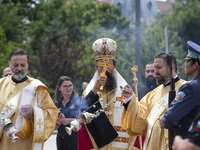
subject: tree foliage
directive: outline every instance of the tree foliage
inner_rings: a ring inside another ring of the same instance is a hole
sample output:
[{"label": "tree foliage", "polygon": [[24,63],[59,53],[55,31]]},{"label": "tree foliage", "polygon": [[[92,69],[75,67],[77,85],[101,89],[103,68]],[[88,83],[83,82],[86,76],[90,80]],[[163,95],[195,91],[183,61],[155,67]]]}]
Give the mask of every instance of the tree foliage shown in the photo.
[{"label": "tree foliage", "polygon": [[18,4],[15,6],[10,3],[6,4],[0,4],[0,23],[1,25],[4,30],[6,36],[7,42],[10,41],[12,41],[18,43],[22,43],[26,35],[25,28],[25,24],[23,22],[23,16],[18,15],[19,7],[20,9],[20,4]]},{"label": "tree foliage", "polygon": [[[156,53],[163,51],[165,51],[164,30],[165,26],[167,27],[168,31],[168,37],[169,51],[173,52],[177,58],[178,64],[178,71],[181,73],[181,77],[185,79],[188,78],[185,76],[184,67],[184,62],[183,58],[186,56],[187,52],[187,41],[190,40],[198,44],[200,44],[199,36],[200,34],[200,30],[197,30],[200,25],[200,21],[199,17],[200,13],[200,1],[198,0],[179,0],[173,5],[173,9],[168,12],[169,13],[163,14],[158,14],[156,17],[156,22],[155,22],[150,26],[143,25],[142,27],[142,31],[141,35],[142,39],[141,46],[141,67],[142,73],[145,69],[145,65],[148,61],[153,60],[153,55],[154,57]],[[143,80],[145,78],[143,73]]]},{"label": "tree foliage", "polygon": [[[83,1],[79,0],[75,0],[69,3],[65,6],[64,1],[60,0],[53,1],[53,0],[47,3],[44,1],[40,1],[41,3],[33,9],[34,14],[33,18],[34,22],[30,24],[31,34],[31,39],[35,46],[32,48],[35,48],[37,52],[37,59],[34,59],[33,64],[33,69],[38,69],[31,72],[46,81],[48,86],[54,88],[58,79],[62,75],[69,75],[72,79],[76,79],[75,83],[79,85],[84,81],[88,81],[89,82],[95,71],[95,58],[93,52],[91,48],[93,42],[99,38],[102,38],[104,33],[108,37],[115,39],[120,39],[126,43],[128,39],[129,21],[122,16],[121,11],[118,7],[107,5],[109,4],[100,5],[96,2],[91,0],[87,0]],[[106,22],[108,18],[102,19],[103,17],[108,15],[113,19],[112,23],[110,24]],[[69,68],[64,70],[61,66]],[[59,2],[56,6],[52,4]],[[44,8],[46,8],[45,13]],[[115,32],[112,31],[115,29]],[[52,77],[50,74],[51,71]],[[65,64],[64,66],[61,64]]]},{"label": "tree foliage", "polygon": [[[12,1],[2,0],[0,7],[0,44],[1,65],[0,71],[7,66],[9,53],[14,49],[19,48],[23,48],[29,52],[31,60],[30,67],[31,76],[38,78],[46,83],[53,90],[60,75],[68,75],[75,81],[76,87],[80,87],[83,80],[89,82],[95,70],[95,57],[92,50],[92,45],[94,41],[105,36],[113,39],[118,43],[118,49],[116,55],[116,67],[118,71],[126,80],[130,84],[132,84],[132,75],[130,71],[133,65],[133,60],[135,60],[135,38],[134,34],[135,28],[130,26],[130,21],[123,16],[119,7],[104,3],[100,5],[97,1],[91,0],[74,0],[69,2],[65,0],[38,0],[37,3],[33,0],[23,1],[25,0],[10,0]],[[146,25],[143,21],[141,25],[141,74],[144,82],[144,72],[146,63],[154,59],[155,55],[160,52],[165,51],[164,30],[166,25],[168,31],[169,51],[173,52],[177,57],[179,67],[178,71],[181,73],[181,77],[185,79],[184,72],[183,59],[187,52],[187,47],[186,42],[190,40],[200,45],[198,36],[200,31],[198,28],[200,25],[199,15],[200,15],[200,0],[179,0],[173,5],[173,9],[165,14],[158,14],[154,23],[150,25]],[[29,20],[28,24],[23,20]]]}]

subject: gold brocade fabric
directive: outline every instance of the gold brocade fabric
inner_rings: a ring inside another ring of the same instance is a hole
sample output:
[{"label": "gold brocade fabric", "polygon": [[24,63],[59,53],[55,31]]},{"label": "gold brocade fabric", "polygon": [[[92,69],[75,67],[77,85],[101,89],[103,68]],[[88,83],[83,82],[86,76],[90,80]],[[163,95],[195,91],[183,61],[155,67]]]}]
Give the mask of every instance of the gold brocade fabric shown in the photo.
[{"label": "gold brocade fabric", "polygon": [[[142,99],[139,103],[135,97],[133,97],[129,104],[127,111],[126,112],[125,108],[122,114],[121,121],[122,126],[126,129],[128,134],[133,136],[139,134],[143,134],[143,132],[146,136],[146,132],[148,124],[147,124],[149,117],[151,114],[153,109],[156,104],[158,104],[162,97],[168,93],[170,89],[170,86],[159,85],[157,88],[150,92],[144,97]],[[147,145],[146,146],[146,150],[164,150],[162,144],[163,146],[163,142],[164,138],[163,133],[159,125],[159,121],[157,119],[158,117],[163,115],[165,108],[163,108],[161,112],[158,112],[154,115],[157,115],[157,117],[154,121],[152,126],[150,127],[151,129],[151,133],[148,139]],[[176,90],[176,92],[183,83],[186,83],[182,80],[180,80],[175,84]]]},{"label": "gold brocade fabric", "polygon": [[[59,112],[55,105],[54,104],[48,92],[48,88],[44,86],[38,86],[36,90],[38,102],[38,107],[43,110],[44,118],[44,127],[45,131],[43,136],[44,138],[39,140],[39,142],[43,142],[47,140],[51,135],[54,130],[57,118]],[[0,150],[32,150],[33,146],[33,132],[35,128],[34,125],[36,125],[36,123],[34,123],[33,118],[28,118],[30,119],[26,120],[21,131],[16,135],[20,137],[20,138],[18,142],[14,143],[11,142],[12,138],[8,138],[5,132],[6,131],[3,131],[0,137]],[[28,77],[29,79],[21,83],[16,84],[11,80],[11,76],[8,76],[8,77],[0,79],[0,111],[2,111],[2,107],[4,107],[8,101],[21,91],[35,79]],[[12,116],[10,117],[11,121],[15,124],[15,116],[18,112],[19,110],[18,106],[13,112]],[[37,138],[35,140],[38,142]]]}]

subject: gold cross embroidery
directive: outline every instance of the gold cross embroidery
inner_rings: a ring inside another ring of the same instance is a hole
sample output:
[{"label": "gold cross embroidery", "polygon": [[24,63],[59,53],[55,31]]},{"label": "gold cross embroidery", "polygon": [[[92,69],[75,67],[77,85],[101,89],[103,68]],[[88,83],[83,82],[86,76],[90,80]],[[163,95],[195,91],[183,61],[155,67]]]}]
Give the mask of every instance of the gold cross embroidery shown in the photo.
[{"label": "gold cross embroidery", "polygon": [[42,128],[42,124],[44,127],[44,123],[43,121],[42,123],[40,118],[38,122],[37,120],[37,125],[39,125],[39,128]]},{"label": "gold cross embroidery", "polygon": [[98,94],[99,98],[102,98],[102,95],[100,94]]},{"label": "gold cross embroidery", "polygon": [[117,96],[119,97],[116,97],[116,101],[118,101],[122,104],[120,105],[123,106],[123,103],[125,99],[125,98],[121,93],[121,97]]},{"label": "gold cross embroidery", "polygon": [[160,100],[158,103],[159,107],[158,105],[159,110],[160,108],[164,108],[165,104],[164,106],[165,102],[164,100]]},{"label": "gold cross embroidery", "polygon": [[9,109],[10,111],[10,112],[14,109],[10,107],[15,106],[10,103],[8,107],[8,105],[7,103],[5,107],[8,109],[4,110],[8,113]]}]

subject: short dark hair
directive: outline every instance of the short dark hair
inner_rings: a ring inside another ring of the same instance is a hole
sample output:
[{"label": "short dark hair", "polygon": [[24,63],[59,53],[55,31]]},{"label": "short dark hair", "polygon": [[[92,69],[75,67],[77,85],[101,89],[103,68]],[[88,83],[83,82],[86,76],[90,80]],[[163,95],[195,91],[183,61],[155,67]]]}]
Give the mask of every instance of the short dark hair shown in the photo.
[{"label": "short dark hair", "polygon": [[29,62],[29,56],[28,52],[24,51],[26,50],[20,49],[17,49],[13,50],[9,56],[9,60],[11,60],[11,57],[21,55],[26,55],[27,57],[27,62]]},{"label": "short dark hair", "polygon": [[146,65],[149,64],[154,64],[154,61],[151,61],[146,64]]},{"label": "short dark hair", "polygon": [[199,66],[200,64],[199,60],[195,59],[190,59],[192,60],[191,64],[192,62],[192,66],[195,62],[199,62],[198,63]]},{"label": "short dark hair", "polygon": [[[177,61],[175,55],[172,53],[170,51],[168,55],[171,56],[171,61],[173,66],[175,66],[175,72],[177,73],[178,68],[177,65]],[[158,53],[154,58],[154,59],[159,58],[163,59],[165,64],[167,65],[167,60],[166,53],[164,52],[160,52],[162,53]]]}]

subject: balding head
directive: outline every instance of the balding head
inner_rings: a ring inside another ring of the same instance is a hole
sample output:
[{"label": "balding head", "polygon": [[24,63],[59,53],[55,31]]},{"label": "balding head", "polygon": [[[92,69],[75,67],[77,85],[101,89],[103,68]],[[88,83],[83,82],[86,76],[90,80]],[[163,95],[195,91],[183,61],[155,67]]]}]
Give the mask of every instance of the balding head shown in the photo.
[{"label": "balding head", "polygon": [[9,67],[6,67],[3,72],[2,78],[3,77],[7,77],[5,76],[11,75],[11,72]]},{"label": "balding head", "polygon": [[88,84],[87,82],[83,82],[82,85],[83,92],[85,90]]}]

